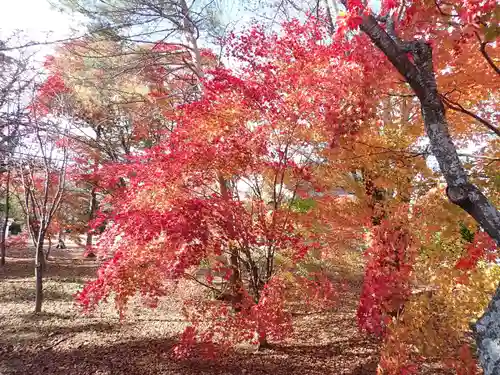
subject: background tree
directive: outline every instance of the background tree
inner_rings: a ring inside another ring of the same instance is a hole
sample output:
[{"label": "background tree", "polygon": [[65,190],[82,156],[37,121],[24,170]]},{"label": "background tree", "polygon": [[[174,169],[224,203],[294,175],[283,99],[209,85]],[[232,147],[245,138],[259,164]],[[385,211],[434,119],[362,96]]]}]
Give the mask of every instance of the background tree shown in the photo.
[{"label": "background tree", "polygon": [[16,56],[3,50],[6,44],[0,40],[0,196],[3,200],[2,205],[0,224],[0,265],[5,265],[7,220],[9,217],[11,204],[10,200],[11,194],[12,170],[19,155],[15,151],[23,135],[26,131],[26,126],[28,122],[28,108],[30,95],[33,89],[33,85],[36,74],[31,65],[33,58],[32,54],[23,51]]},{"label": "background tree", "polygon": [[65,191],[68,154],[66,146],[60,142],[58,147],[51,136],[39,128],[39,122],[35,126],[34,144],[39,152],[35,155],[26,153],[27,157],[18,163],[18,172],[26,217],[26,225],[35,247],[35,283],[36,290],[35,313],[41,312],[43,297],[43,272],[45,264],[44,242],[49,228],[59,207]]}]

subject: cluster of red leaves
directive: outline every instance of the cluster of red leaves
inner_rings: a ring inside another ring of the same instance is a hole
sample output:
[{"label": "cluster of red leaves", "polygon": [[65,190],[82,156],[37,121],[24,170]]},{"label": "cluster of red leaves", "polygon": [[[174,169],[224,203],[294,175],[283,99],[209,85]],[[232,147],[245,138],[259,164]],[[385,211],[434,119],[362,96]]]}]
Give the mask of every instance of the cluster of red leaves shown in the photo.
[{"label": "cluster of red leaves", "polygon": [[[410,2],[398,0],[381,0],[381,7],[375,11],[369,6],[360,1],[349,1],[347,11],[339,17],[338,21],[340,34],[356,29],[361,25],[362,17],[370,14],[385,15],[392,14],[397,20],[397,33],[404,38],[412,39],[416,36],[426,39],[432,45],[436,63],[443,63],[443,68],[454,64],[450,58],[450,53],[456,55],[463,52],[460,45],[469,42],[475,44],[480,39],[491,41],[497,38],[498,2],[494,0],[462,0],[440,1],[414,0]],[[456,44],[452,49],[448,44],[451,40]]]},{"label": "cluster of red leaves", "polygon": [[447,367],[456,371],[456,375],[477,375],[481,372],[478,370],[477,361],[471,349],[470,345],[464,344],[458,349],[458,353],[457,358],[451,359],[446,361]]},{"label": "cluster of red leaves", "polygon": [[10,250],[24,250],[28,246],[29,236],[28,232],[21,232],[20,234],[16,235],[9,235],[9,236],[6,240],[6,248]]},{"label": "cluster of red leaves", "polygon": [[[362,122],[373,115],[373,108],[370,104],[373,93],[373,80],[384,80],[383,75],[363,53],[368,41],[363,37],[356,37],[350,41],[351,45],[336,34],[330,44],[325,42],[329,35],[327,30],[315,25],[313,19],[303,24],[295,20],[283,25],[283,35],[267,35],[262,28],[256,27],[245,35],[231,39],[229,44],[233,57],[241,61],[244,80],[239,80],[246,85],[245,91],[251,105],[273,121],[285,121],[292,126],[298,124],[307,124],[317,132],[322,131],[329,135],[330,141],[348,134],[354,134]],[[354,44],[357,48],[355,52],[346,59],[343,51],[350,49]]]},{"label": "cluster of red leaves", "polygon": [[59,95],[70,92],[70,89],[66,85],[63,79],[60,74],[50,74],[47,78],[39,88],[37,93],[37,97],[31,105],[32,110],[36,112],[41,115],[45,115],[52,111],[53,111],[52,101]]},{"label": "cluster of red leaves", "polygon": [[493,262],[497,260],[500,254],[498,252],[498,247],[493,239],[489,235],[484,232],[479,232],[475,234],[473,242],[466,245],[465,253],[456,264],[456,268],[464,271],[475,269],[479,261],[483,260],[489,262]]},{"label": "cluster of red leaves", "polygon": [[368,332],[382,337],[386,332],[386,326],[397,313],[409,296],[411,291],[410,286],[410,279],[416,254],[413,249],[411,237],[402,225],[385,219],[374,231],[371,247],[365,252],[368,259],[358,313],[358,322],[360,327]]},{"label": "cluster of red leaves", "polygon": [[[297,300],[304,304],[303,308],[304,308],[310,311],[320,311],[333,308],[338,302],[338,297],[339,287],[333,284],[329,277],[322,272],[311,272],[307,277],[299,276],[295,277],[293,285],[290,289],[295,296],[291,300]],[[309,297],[305,301],[301,301],[300,295]]]},{"label": "cluster of red leaves", "polygon": [[[193,266],[198,266],[201,260],[210,255],[220,255],[222,250],[232,241],[244,244],[249,248],[268,246],[270,242],[284,254],[292,256],[294,251],[301,251],[306,246],[291,225],[278,225],[270,228],[265,212],[267,211],[263,202],[255,202],[249,212],[239,201],[227,201],[214,193],[209,199],[191,198],[180,198],[169,201],[169,207],[159,210],[133,208],[108,216],[102,215],[95,221],[94,226],[102,225],[104,220],[111,220],[112,224],[101,237],[97,249],[92,250],[103,256],[114,256],[100,268],[97,280],[88,284],[78,297],[81,303],[86,307],[91,307],[114,291],[117,306],[123,310],[127,300],[137,292],[153,298],[164,295],[163,281],[181,279]],[[274,212],[276,224],[281,222],[278,213]],[[230,277],[231,271],[226,269],[226,280]],[[224,270],[214,269],[219,272]]]},{"label": "cluster of red leaves", "polygon": [[261,294],[259,301],[255,302],[253,297],[243,290],[242,297],[237,313],[227,305],[221,302],[204,300],[195,300],[187,301],[185,308],[185,314],[192,325],[185,329],[180,342],[174,349],[175,354],[179,357],[198,355],[210,357],[230,349],[236,344],[243,343],[250,343],[257,346],[269,340],[283,340],[291,331],[291,315],[286,309],[284,296],[287,286],[285,281],[279,278],[274,278],[266,284]]}]

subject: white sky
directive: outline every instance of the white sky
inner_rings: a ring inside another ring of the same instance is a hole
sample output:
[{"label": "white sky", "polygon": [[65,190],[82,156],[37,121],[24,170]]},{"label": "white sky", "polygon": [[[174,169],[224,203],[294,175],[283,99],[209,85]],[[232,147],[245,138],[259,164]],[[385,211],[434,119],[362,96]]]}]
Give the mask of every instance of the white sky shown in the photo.
[{"label": "white sky", "polygon": [[[4,40],[11,37],[17,33],[22,36],[22,41],[11,40],[8,44],[11,46],[16,46],[28,41],[47,42],[69,37],[73,31],[72,28],[78,27],[78,22],[69,15],[59,12],[51,6],[47,0],[4,0],[5,4],[2,4],[2,10],[0,13],[0,39]],[[53,45],[33,47],[33,51],[38,51],[40,58],[42,58],[53,50]]]},{"label": "white sky", "polygon": [[10,0],[3,4],[0,16],[0,27],[3,32],[12,32],[17,29],[21,29],[31,34],[37,34],[42,37],[45,32],[51,31],[60,36],[64,36],[64,33],[67,33],[70,27],[70,21],[68,16],[62,14],[51,8],[48,2],[44,0]]}]

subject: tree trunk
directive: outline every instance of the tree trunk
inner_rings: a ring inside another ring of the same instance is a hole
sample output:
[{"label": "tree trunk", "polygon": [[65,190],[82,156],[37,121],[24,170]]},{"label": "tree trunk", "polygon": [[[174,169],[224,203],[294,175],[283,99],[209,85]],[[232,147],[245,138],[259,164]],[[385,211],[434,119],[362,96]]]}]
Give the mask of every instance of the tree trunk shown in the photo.
[{"label": "tree trunk", "polygon": [[259,341],[258,351],[262,351],[264,350],[271,349],[272,348],[271,344],[267,341],[267,335],[265,331],[262,331],[258,333],[259,339],[258,337]]},{"label": "tree trunk", "polygon": [[52,240],[51,235],[48,235],[48,248],[45,254],[45,260],[49,260],[49,258],[52,246]]},{"label": "tree trunk", "polygon": [[[437,160],[441,171],[447,183],[447,195],[450,201],[468,212],[478,223],[496,242],[500,245],[500,213],[475,185],[471,184],[449,133],[444,107],[438,92],[434,73],[432,51],[431,46],[424,41],[418,40],[407,42],[400,40],[394,32],[394,21],[389,18],[384,21],[387,25],[386,29],[382,28],[376,18],[371,15],[365,15],[362,20],[361,29],[386,56],[397,70],[403,75],[419,99],[426,133],[429,138],[433,153]],[[500,375],[500,284],[494,296],[484,314],[477,323],[475,330],[480,362],[485,375]],[[408,57],[408,53],[413,55],[413,63]],[[347,0],[342,1],[347,7]]]},{"label": "tree trunk", "polygon": [[[96,211],[97,211],[98,204],[97,197],[97,192],[95,187],[93,187],[91,193],[91,197],[89,213],[89,222],[94,219]],[[87,250],[91,248],[93,244],[93,234],[92,230],[89,229],[86,236],[86,248]],[[96,255],[92,253],[88,253],[87,256],[89,257],[93,257]]]},{"label": "tree trunk", "polygon": [[44,234],[41,230],[38,236],[36,245],[35,262],[35,287],[36,291],[35,304],[35,313],[41,312],[42,305],[43,299],[43,273],[45,266],[45,261],[43,249]]},{"label": "tree trunk", "polygon": [[238,256],[238,249],[232,247],[230,250],[231,253],[230,258],[230,265],[232,272],[230,282],[232,293],[232,300],[231,302],[235,312],[240,312],[242,307],[241,308],[242,296],[243,298],[242,291],[243,286],[242,284],[241,275],[239,267]]},{"label": "tree trunk", "polygon": [[385,202],[386,195],[385,191],[375,185],[374,180],[370,173],[366,170],[362,170],[362,177],[364,182],[365,192],[367,196],[368,200],[368,206],[372,213],[371,220],[372,218],[372,225],[378,226],[386,216],[385,208],[384,200]]},{"label": "tree trunk", "polygon": [[66,249],[66,244],[65,246],[64,239],[63,230],[61,229],[58,234],[58,243],[56,247],[58,249]]},{"label": "tree trunk", "polygon": [[500,285],[496,291],[486,310],[482,317],[478,320],[473,328],[475,334],[477,347],[479,354],[479,361],[484,371],[484,375],[496,375],[500,374]]},{"label": "tree trunk", "polygon": [[[243,287],[239,265],[238,259],[239,251],[237,247],[229,245],[229,262],[232,273],[229,281],[231,290],[232,298],[232,305],[235,311],[238,312],[241,310],[242,292],[242,287]],[[218,180],[220,188],[221,196],[226,200],[230,200],[231,198],[229,190],[227,186],[227,182],[221,173],[218,173]]]},{"label": "tree trunk", "polygon": [[8,224],[9,210],[10,210],[9,206],[10,182],[10,167],[7,171],[6,181],[5,202],[4,220],[3,221],[0,230],[0,266],[5,266],[6,248],[6,243]]},{"label": "tree trunk", "polygon": [[[95,218],[95,215],[98,207],[97,192],[97,186],[92,186],[90,198],[89,216],[88,220],[91,221]],[[86,250],[90,249],[93,244],[93,232],[89,229],[86,235]],[[101,139],[102,129],[101,125],[98,125],[95,130],[96,134],[96,142],[99,143]],[[94,173],[97,172],[99,164],[99,157],[95,157],[93,168]],[[95,257],[95,254],[91,253],[87,253],[87,257]]]}]

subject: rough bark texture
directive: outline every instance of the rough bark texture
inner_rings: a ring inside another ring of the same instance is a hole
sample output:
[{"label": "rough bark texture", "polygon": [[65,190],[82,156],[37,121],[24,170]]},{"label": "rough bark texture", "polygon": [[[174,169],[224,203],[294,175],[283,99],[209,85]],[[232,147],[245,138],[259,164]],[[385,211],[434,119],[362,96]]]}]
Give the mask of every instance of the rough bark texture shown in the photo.
[{"label": "rough bark texture", "polygon": [[479,359],[485,375],[496,375],[500,374],[500,287],[499,287],[482,317],[477,321],[474,328],[479,355]]},{"label": "rough bark texture", "polygon": [[[496,242],[500,245],[500,213],[475,185],[471,184],[449,133],[444,106],[439,95],[433,68],[432,48],[424,41],[417,41],[406,42],[399,39],[393,31],[393,21],[389,19],[381,20],[388,23],[386,29],[381,27],[378,20],[373,15],[364,15],[361,30],[366,33],[374,44],[383,52],[393,65],[406,80],[419,99],[426,133],[430,140],[432,151],[438,162],[442,173],[447,183],[447,194],[450,201],[459,206],[471,215],[480,225]],[[477,323],[476,330],[476,340],[480,362],[484,370],[485,375],[500,375],[500,284],[496,292],[484,314]],[[412,54],[414,62],[409,61],[408,53]]]}]

